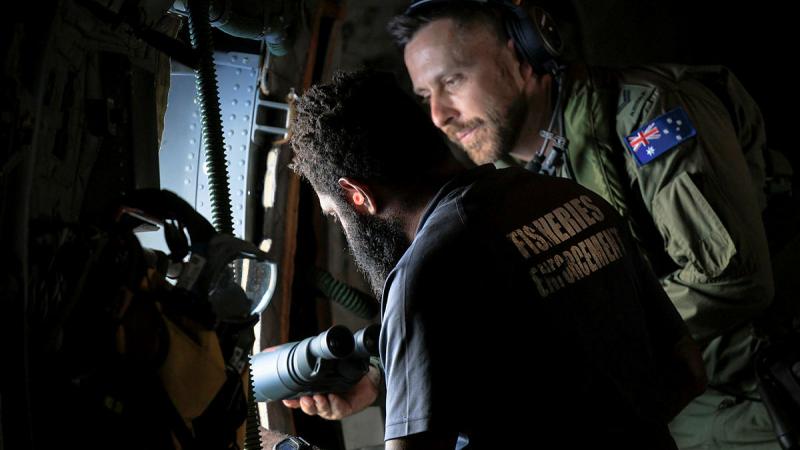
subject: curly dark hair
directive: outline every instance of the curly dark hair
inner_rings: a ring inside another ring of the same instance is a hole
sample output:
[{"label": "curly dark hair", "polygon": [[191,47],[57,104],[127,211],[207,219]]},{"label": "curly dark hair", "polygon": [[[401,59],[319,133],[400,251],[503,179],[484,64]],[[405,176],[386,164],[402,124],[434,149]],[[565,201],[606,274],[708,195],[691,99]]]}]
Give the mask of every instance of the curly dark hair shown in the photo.
[{"label": "curly dark hair", "polygon": [[392,18],[387,25],[387,29],[397,46],[403,50],[420,28],[433,21],[448,18],[454,20],[458,27],[465,28],[476,25],[483,25],[489,27],[501,43],[505,43],[509,38],[504,23],[504,13],[499,6],[471,1],[453,2],[435,3],[417,10],[410,14],[405,13]]},{"label": "curly dark hair", "polygon": [[355,72],[335,74],[331,83],[313,86],[296,102],[296,113],[291,129],[291,143],[294,149],[293,170],[310,181],[316,192],[340,197],[344,194],[338,184],[339,179],[346,176],[365,181],[375,181],[392,186],[407,186],[418,182],[448,156],[450,151],[441,135],[420,105],[401,88],[392,73],[363,70]]}]

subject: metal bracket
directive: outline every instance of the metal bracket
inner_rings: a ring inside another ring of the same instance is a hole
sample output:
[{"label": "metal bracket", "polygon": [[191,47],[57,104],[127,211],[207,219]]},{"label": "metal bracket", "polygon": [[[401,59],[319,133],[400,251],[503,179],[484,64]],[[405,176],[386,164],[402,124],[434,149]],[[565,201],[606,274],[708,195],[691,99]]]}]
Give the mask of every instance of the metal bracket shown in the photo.
[{"label": "metal bracket", "polygon": [[[251,141],[255,141],[255,132],[261,132],[281,136],[285,138],[287,136],[290,118],[289,112],[290,108],[289,104],[267,100],[263,100],[259,99],[256,104],[256,110],[253,119]],[[258,123],[259,113],[260,108],[277,110],[285,112],[286,119],[283,127],[270,126],[270,125]]]}]

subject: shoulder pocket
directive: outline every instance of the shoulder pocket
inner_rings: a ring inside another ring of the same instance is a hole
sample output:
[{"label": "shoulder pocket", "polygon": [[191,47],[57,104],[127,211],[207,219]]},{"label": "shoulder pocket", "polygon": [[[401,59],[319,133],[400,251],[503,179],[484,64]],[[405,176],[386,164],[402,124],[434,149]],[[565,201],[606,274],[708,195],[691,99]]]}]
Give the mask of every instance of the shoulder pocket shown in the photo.
[{"label": "shoulder pocket", "polygon": [[692,180],[687,172],[682,172],[661,190],[653,199],[653,215],[656,223],[665,239],[666,250],[672,259],[685,270],[682,276],[688,281],[705,281],[718,276],[726,269],[736,252],[735,246],[728,232],[711,206]]},{"label": "shoulder pocket", "polygon": [[620,93],[618,101],[616,118],[617,134],[623,138],[631,133],[640,126],[643,121],[649,117],[659,96],[659,92],[654,87],[632,84],[623,84]]}]

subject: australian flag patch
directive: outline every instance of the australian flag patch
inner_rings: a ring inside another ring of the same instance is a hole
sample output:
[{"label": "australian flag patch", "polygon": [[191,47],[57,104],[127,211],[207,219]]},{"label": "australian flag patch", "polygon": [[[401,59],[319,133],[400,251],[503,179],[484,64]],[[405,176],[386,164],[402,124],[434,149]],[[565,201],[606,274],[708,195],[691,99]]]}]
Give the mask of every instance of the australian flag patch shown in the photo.
[{"label": "australian flag patch", "polygon": [[626,143],[639,166],[645,165],[662,154],[696,135],[696,131],[683,108],[679,107],[656,118],[642,127],[626,138]]}]

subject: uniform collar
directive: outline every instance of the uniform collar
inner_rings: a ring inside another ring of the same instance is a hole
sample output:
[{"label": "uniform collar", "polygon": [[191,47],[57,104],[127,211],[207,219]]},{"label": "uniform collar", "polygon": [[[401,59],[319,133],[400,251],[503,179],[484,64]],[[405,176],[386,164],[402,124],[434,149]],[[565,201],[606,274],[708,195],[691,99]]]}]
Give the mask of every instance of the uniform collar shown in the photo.
[{"label": "uniform collar", "polygon": [[493,166],[497,169],[502,169],[512,167],[525,167],[522,161],[509,154],[506,154],[501,157],[493,162]]}]

